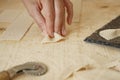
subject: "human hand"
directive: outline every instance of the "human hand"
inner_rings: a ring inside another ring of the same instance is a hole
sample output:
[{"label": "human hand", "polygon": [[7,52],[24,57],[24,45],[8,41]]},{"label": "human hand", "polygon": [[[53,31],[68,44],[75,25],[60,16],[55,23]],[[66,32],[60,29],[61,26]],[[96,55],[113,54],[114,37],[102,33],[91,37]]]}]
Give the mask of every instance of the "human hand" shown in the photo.
[{"label": "human hand", "polygon": [[66,36],[65,20],[65,8],[66,8],[68,16],[67,17],[67,23],[70,24],[72,23],[73,13],[73,7],[71,2],[69,1],[71,0],[23,0],[23,2],[27,9],[30,15],[35,21],[41,29],[44,34],[48,34],[50,37],[54,37],[54,32],[58,33],[59,34],[64,36],[65,34]]}]

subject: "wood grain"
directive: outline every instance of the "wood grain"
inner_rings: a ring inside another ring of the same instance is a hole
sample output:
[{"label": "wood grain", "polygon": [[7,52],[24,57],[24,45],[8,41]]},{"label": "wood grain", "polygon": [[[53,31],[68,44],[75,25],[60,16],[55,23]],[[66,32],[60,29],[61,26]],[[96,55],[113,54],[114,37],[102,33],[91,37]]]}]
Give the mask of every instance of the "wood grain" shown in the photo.
[{"label": "wood grain", "polygon": [[22,13],[13,23],[9,26],[8,27],[3,33],[0,37],[0,40],[20,40],[24,35],[33,22],[31,18],[30,18],[28,14],[24,13]]},{"label": "wood grain", "polygon": [[73,23],[74,23],[78,22],[79,24],[80,20],[80,16],[82,7],[82,0],[71,0],[73,4],[73,12],[74,14],[73,19]]},{"label": "wood grain", "polygon": [[16,19],[19,14],[20,16],[21,11],[19,10],[7,9],[9,10],[3,10],[0,14],[0,22],[7,22],[11,23],[12,22]]}]

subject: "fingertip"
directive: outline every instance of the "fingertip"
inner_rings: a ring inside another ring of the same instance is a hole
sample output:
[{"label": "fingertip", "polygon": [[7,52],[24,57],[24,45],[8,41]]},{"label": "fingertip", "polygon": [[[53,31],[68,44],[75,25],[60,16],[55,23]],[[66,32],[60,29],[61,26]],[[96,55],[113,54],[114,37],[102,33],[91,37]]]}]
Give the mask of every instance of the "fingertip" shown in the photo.
[{"label": "fingertip", "polygon": [[58,30],[55,30],[55,34],[56,33],[60,35],[62,35],[62,31]]},{"label": "fingertip", "polygon": [[70,26],[72,24],[72,20],[70,20],[69,23]]},{"label": "fingertip", "polygon": [[62,36],[66,36],[67,33],[65,27],[63,27],[62,30]]},{"label": "fingertip", "polygon": [[68,18],[68,21],[67,21],[70,26],[72,24],[72,20]]},{"label": "fingertip", "polygon": [[52,32],[50,33],[48,33],[48,34],[50,38],[54,38],[54,33]]},{"label": "fingertip", "polygon": [[66,34],[66,31],[63,31],[62,34],[62,36],[66,36],[67,32]]},{"label": "fingertip", "polygon": [[53,25],[49,24],[47,24],[52,26],[47,27],[46,30],[49,37],[53,38],[54,36],[54,28],[53,30],[54,26]]},{"label": "fingertip", "polygon": [[67,22],[69,25],[72,24],[73,14],[73,5],[70,0],[66,0],[65,2],[67,10],[67,14],[68,14],[67,18]]}]

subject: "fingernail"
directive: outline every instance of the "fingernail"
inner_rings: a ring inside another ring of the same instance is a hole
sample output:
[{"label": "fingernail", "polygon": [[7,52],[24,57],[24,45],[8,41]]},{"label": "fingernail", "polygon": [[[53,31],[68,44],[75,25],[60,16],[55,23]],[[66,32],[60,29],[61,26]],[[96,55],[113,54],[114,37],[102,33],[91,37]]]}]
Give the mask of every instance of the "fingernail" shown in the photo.
[{"label": "fingernail", "polygon": [[54,33],[50,33],[49,36],[50,38],[54,38]]},{"label": "fingernail", "polygon": [[63,29],[62,34],[64,36],[67,34],[65,29],[64,31]]}]

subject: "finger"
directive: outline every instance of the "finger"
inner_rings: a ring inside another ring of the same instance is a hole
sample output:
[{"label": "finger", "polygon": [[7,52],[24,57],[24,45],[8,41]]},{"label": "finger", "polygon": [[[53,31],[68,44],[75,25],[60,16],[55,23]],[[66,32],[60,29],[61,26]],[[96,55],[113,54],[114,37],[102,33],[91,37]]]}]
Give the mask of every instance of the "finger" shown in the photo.
[{"label": "finger", "polygon": [[65,36],[67,34],[65,24],[65,15],[63,21],[64,19],[63,23],[62,30],[62,35]]},{"label": "finger", "polygon": [[65,20],[65,13],[64,13],[62,26],[62,32],[61,32],[64,37],[66,35],[66,31]]},{"label": "finger", "polygon": [[46,22],[46,26],[47,32],[50,37],[54,37],[54,20],[55,16],[54,13],[55,15],[54,11],[55,13],[54,8],[54,0],[41,0],[44,7],[43,8],[44,15]]},{"label": "finger", "polygon": [[72,23],[73,15],[73,4],[69,1],[71,0],[64,0],[67,11],[68,17],[67,15],[67,20],[68,24],[71,24]]},{"label": "finger", "polygon": [[[44,26],[45,22],[45,20],[42,14],[41,15],[41,10],[37,2],[35,1],[30,1],[32,2],[29,1],[24,3],[26,4],[25,5],[29,13],[29,14],[34,20],[42,31],[44,31],[45,30],[43,26]],[[29,2],[31,3],[28,3]]]},{"label": "finger", "polygon": [[62,30],[62,35],[65,36],[67,34],[65,25],[63,25]]},{"label": "finger", "polygon": [[25,6],[26,7],[29,14],[34,20],[42,31],[45,33],[45,29],[44,24],[45,26],[45,20],[42,14],[41,13],[42,7],[40,1],[39,3],[35,0],[23,0],[23,2]]},{"label": "finger", "polygon": [[65,8],[63,0],[56,0],[54,1],[55,9],[55,32],[62,35],[62,28],[65,21],[64,19],[65,15]]},{"label": "finger", "polygon": [[34,9],[34,11],[31,15],[39,27],[42,31],[43,32],[45,32],[46,28],[45,27],[45,20],[43,16],[39,10],[40,9]]}]

